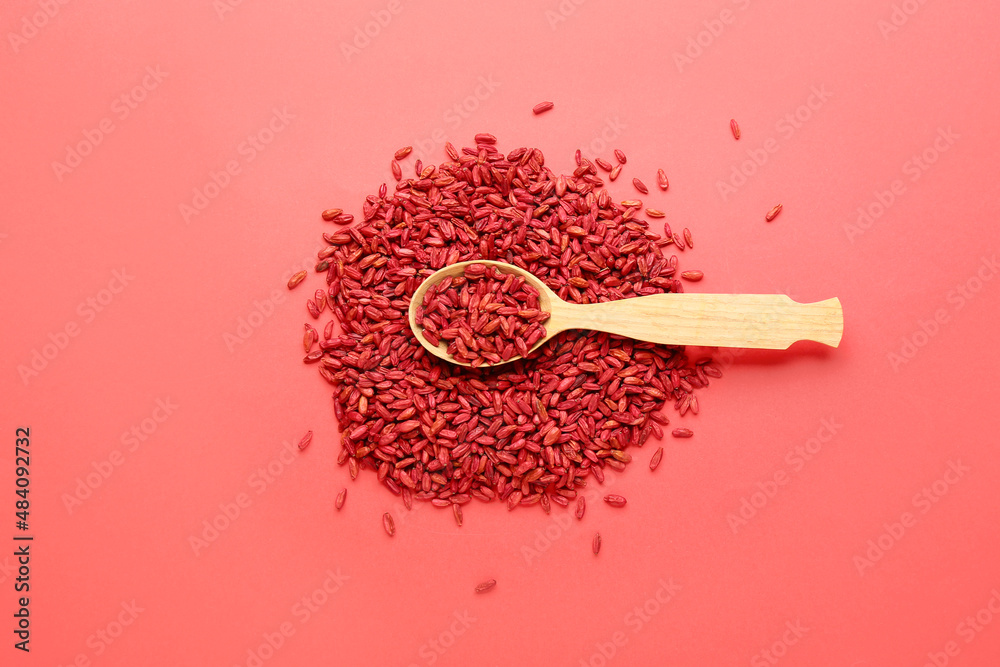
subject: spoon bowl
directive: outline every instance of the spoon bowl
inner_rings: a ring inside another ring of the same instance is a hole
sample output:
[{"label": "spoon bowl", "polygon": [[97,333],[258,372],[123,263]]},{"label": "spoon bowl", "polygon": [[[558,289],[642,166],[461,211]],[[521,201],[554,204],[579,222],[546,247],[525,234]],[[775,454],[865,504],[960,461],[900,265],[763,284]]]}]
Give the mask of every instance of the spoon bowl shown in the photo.
[{"label": "spoon bowl", "polygon": [[[419,342],[428,352],[445,361],[464,366],[471,364],[455,360],[447,351],[447,341],[434,345],[424,338],[421,323],[417,321],[417,312],[428,289],[444,278],[464,275],[466,267],[472,264],[492,265],[504,272],[520,276],[539,292],[539,308],[551,314],[544,323],[545,335],[529,349],[529,354],[563,331],[572,329],[595,330],[655,343],[678,346],[735,347],[766,349],[786,349],[797,340],[812,340],[835,348],[839,345],[843,331],[843,312],[838,298],[807,304],[795,302],[786,295],[665,293],[592,304],[571,304],[559,298],[541,279],[524,269],[507,263],[488,260],[475,260],[456,263],[434,272],[419,285],[411,298],[408,311],[409,324]],[[500,363],[507,363],[523,358],[516,356]],[[483,364],[492,367],[499,364]]]},{"label": "spoon bowl", "polygon": [[[409,324],[419,342],[428,352],[441,359],[461,366],[472,367],[469,363],[456,360],[447,351],[447,341],[441,341],[438,345],[434,345],[423,337],[423,327],[417,320],[417,310],[422,303],[428,289],[445,278],[464,275],[466,267],[473,264],[479,264],[496,267],[506,273],[512,273],[524,278],[526,283],[539,291],[539,309],[550,313],[550,318],[543,324],[547,334],[529,349],[529,354],[541,346],[555,335],[565,329],[553,330],[553,320],[556,320],[560,305],[567,306],[572,305],[563,301],[535,275],[514,265],[490,260],[475,260],[456,263],[443,268],[430,275],[419,285],[411,298],[408,313]],[[523,357],[518,356],[500,363],[509,363]],[[501,364],[487,364],[492,367]]]}]

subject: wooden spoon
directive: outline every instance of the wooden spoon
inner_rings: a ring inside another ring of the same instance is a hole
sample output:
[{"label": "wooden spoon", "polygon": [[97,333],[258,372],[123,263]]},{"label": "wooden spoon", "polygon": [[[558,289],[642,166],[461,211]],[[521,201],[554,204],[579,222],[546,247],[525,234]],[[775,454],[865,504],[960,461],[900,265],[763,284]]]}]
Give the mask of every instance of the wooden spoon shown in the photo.
[{"label": "wooden spoon", "polygon": [[[409,323],[419,342],[434,356],[465,367],[470,364],[457,361],[447,353],[447,340],[435,346],[425,339],[415,314],[428,288],[445,277],[463,275],[465,267],[471,264],[494,265],[504,272],[521,276],[540,293],[539,308],[552,314],[543,324],[547,334],[529,350],[535,350],[560,332],[572,329],[595,330],[665,345],[783,349],[800,340],[812,340],[835,348],[839,345],[843,330],[843,312],[838,298],[802,305],[785,295],[671,293],[651,295],[595,304],[573,304],[563,301],[536,276],[514,265],[488,260],[476,260],[453,264],[431,274],[418,287],[410,300]],[[504,363],[522,358],[518,355]]]}]

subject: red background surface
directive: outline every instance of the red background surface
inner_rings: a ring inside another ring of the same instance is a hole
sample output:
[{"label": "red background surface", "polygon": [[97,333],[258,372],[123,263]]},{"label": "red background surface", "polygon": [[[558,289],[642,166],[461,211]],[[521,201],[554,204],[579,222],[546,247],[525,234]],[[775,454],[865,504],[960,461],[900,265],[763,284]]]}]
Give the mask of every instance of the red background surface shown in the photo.
[{"label": "red background surface", "polygon": [[[996,390],[998,155],[996,5],[965,2],[464,2],[43,3],[11,0],[0,13],[3,100],[0,241],[3,385],[0,537],[14,535],[14,429],[31,427],[31,656],[12,649],[13,556],[0,556],[3,664],[72,665],[466,665],[993,665],[1000,664],[1000,559]],[[621,511],[593,501],[582,523],[565,511],[471,505],[459,529],[450,514],[422,504],[409,513],[367,473],[353,483],[335,461],[339,445],[327,387],[300,359],[305,292],[282,287],[320,248],[321,210],[334,205],[358,214],[363,197],[389,178],[391,152],[408,143],[440,162],[445,138],[464,146],[480,130],[498,135],[502,149],[537,145],[555,170],[569,170],[574,149],[606,158],[619,146],[630,158],[613,194],[634,197],[629,179],[667,169],[671,190],[646,198],[697,241],[680,266],[705,270],[698,292],[785,292],[804,302],[839,296],[847,319],[842,346],[723,356],[724,377],[700,394],[701,415],[672,420],[696,430],[693,440],[667,440],[662,467],[649,473],[650,442],[608,487],[630,499]],[[311,449],[282,458],[283,447],[313,429]],[[273,123],[276,131],[258,151],[245,143]],[[217,191],[210,185],[232,160],[237,172]],[[488,595],[474,595],[473,586],[490,577],[500,582]],[[379,516],[396,514],[396,538],[385,535]],[[206,188],[211,196],[196,215],[183,215]],[[534,118],[531,106],[552,99],[555,110]],[[769,225],[762,215],[780,201],[785,211]],[[347,505],[337,514],[333,498],[347,485]],[[605,541],[599,558],[589,548],[598,529]],[[744,130],[739,143],[728,132],[733,116]]]}]

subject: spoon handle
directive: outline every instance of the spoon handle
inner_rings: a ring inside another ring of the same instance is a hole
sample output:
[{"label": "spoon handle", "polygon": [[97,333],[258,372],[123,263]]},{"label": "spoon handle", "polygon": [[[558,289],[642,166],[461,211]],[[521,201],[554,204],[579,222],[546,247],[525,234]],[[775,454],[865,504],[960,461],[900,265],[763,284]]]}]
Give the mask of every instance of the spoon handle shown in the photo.
[{"label": "spoon handle", "polygon": [[591,329],[661,344],[776,349],[785,349],[798,340],[811,340],[835,347],[839,345],[843,330],[843,313],[839,299],[833,298],[814,303],[801,304],[784,295],[751,295],[671,293],[624,299],[605,303],[581,305],[567,304],[562,329]]}]

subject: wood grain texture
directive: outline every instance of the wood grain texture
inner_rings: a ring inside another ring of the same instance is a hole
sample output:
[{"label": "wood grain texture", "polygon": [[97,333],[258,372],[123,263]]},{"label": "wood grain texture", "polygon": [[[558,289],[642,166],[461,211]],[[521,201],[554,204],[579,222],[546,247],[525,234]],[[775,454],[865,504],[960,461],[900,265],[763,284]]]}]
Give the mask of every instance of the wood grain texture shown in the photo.
[{"label": "wood grain texture", "polygon": [[771,349],[785,349],[798,340],[811,340],[837,348],[842,337],[843,325],[842,308],[838,298],[807,304],[797,303],[785,295],[667,293],[627,299],[607,303],[580,305],[559,302],[546,326],[548,333],[569,329],[586,329],[608,332],[660,344]]},{"label": "wood grain texture", "polygon": [[513,265],[487,260],[455,263],[432,274],[420,284],[410,301],[409,322],[419,342],[431,353],[444,360],[462,365],[447,354],[445,341],[436,347],[426,341],[416,320],[416,310],[429,287],[445,277],[462,275],[466,266],[475,263],[497,266],[506,272],[522,276],[540,291],[540,307],[552,313],[545,325],[547,336],[532,347],[532,352],[561,331],[573,329],[602,331],[660,344],[771,349],[785,349],[798,340],[816,341],[834,347],[839,345],[843,331],[843,311],[838,298],[802,305],[785,295],[755,294],[742,295],[726,294],[670,293],[631,298],[601,304],[571,304],[561,300],[535,276]]}]

